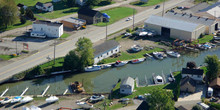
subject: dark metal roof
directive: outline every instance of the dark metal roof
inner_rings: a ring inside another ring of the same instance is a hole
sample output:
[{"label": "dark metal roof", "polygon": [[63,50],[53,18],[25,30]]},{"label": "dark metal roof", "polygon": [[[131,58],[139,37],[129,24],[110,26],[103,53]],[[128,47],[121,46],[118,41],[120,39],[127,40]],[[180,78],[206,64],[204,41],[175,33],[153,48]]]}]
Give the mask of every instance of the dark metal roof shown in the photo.
[{"label": "dark metal roof", "polygon": [[194,69],[182,68],[182,74],[186,74],[197,75],[203,75],[204,71],[203,69]]},{"label": "dark metal roof", "polygon": [[98,13],[101,13],[98,11],[87,8],[81,8],[78,12],[78,14],[80,14],[88,16],[93,17]]},{"label": "dark metal roof", "polygon": [[195,87],[196,85],[195,79],[194,81],[191,77],[187,76],[185,77],[182,79],[181,78],[180,86],[183,86],[184,84],[189,83],[191,86]]},{"label": "dark metal roof", "polygon": [[200,3],[196,5],[195,5],[189,9],[188,9],[184,12],[192,13],[192,14],[196,13],[201,10],[209,6],[209,4],[205,2],[201,3]]},{"label": "dark metal roof", "polygon": [[18,3],[17,6],[19,7],[23,7],[24,5],[20,3]]},{"label": "dark metal roof", "polygon": [[37,2],[36,5],[43,7],[43,3],[39,2]]},{"label": "dark metal roof", "polygon": [[216,3],[201,10],[198,12],[202,12],[207,11],[215,7],[219,6],[220,8],[220,2],[216,2]]},{"label": "dark metal roof", "polygon": [[35,24],[46,24],[52,26],[60,26],[64,23],[60,23],[48,21],[40,20],[38,20],[33,23]]},{"label": "dark metal roof", "polygon": [[177,19],[175,20],[180,20],[193,23],[207,25],[209,26],[215,23],[215,20],[213,19],[206,18],[195,16],[191,15],[193,14],[179,13],[171,12],[167,12],[164,16],[168,18]]},{"label": "dark metal roof", "polygon": [[103,43],[94,47],[95,52],[94,50],[94,56],[100,55],[101,54],[105,52],[110,50],[111,49],[115,48],[115,47],[119,46],[119,43],[113,40],[110,40],[106,41]]}]

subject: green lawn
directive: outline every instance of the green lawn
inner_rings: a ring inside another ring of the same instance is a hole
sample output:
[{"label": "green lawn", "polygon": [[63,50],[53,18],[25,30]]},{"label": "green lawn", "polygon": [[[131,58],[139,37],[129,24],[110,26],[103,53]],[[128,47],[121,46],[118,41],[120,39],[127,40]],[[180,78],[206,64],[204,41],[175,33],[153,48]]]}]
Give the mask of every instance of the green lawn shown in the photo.
[{"label": "green lawn", "polygon": [[155,5],[160,3],[164,1],[165,0],[148,0],[148,2],[146,3],[138,1],[130,3],[131,5],[140,6],[142,7]]},{"label": "green lawn", "polygon": [[202,44],[207,42],[211,42],[212,38],[213,40],[213,35],[205,35],[201,38],[199,38],[199,39],[192,42],[194,44]]},{"label": "green lawn", "polygon": [[[110,21],[109,19],[108,25],[113,23],[119,20],[132,15],[134,10],[136,14],[136,10],[131,9],[133,8],[123,7],[117,7],[115,8],[110,9],[106,10],[100,12],[105,13],[107,13],[110,17]],[[106,23],[101,22],[99,23],[93,25],[100,26],[106,26]]]},{"label": "green lawn", "polygon": [[63,33],[63,35],[59,38],[66,38],[70,36],[71,35],[67,33]]},{"label": "green lawn", "polygon": [[163,49],[159,48],[155,48],[151,50],[143,50],[137,53],[133,53],[121,52],[121,56],[120,56],[116,58],[107,58],[102,60],[101,62],[104,63],[110,63],[114,62],[118,60],[123,60],[121,61],[126,60],[127,60],[139,58],[145,57],[143,55],[147,53],[151,53],[155,51],[163,51]]},{"label": "green lawn", "polygon": [[0,59],[7,60],[12,59],[10,58],[15,58],[17,56],[9,55],[0,55]]},{"label": "green lawn", "polygon": [[17,20],[15,24],[7,27],[7,29],[6,29],[2,27],[0,27],[0,31],[5,31],[12,30],[12,29],[24,27],[32,24],[32,22],[28,20],[27,20],[25,24],[21,24],[20,21],[21,20]]},{"label": "green lawn", "polygon": [[15,2],[16,4],[21,3],[27,6],[36,6],[34,5],[38,2],[46,3],[47,2],[51,2],[53,0],[15,0]]}]

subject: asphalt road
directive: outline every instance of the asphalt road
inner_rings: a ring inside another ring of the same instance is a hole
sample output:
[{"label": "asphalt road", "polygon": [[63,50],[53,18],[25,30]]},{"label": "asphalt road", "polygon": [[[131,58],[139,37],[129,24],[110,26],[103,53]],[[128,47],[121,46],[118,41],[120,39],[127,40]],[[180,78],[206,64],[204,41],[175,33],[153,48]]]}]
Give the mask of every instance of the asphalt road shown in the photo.
[{"label": "asphalt road", "polygon": [[[3,67],[0,68],[0,81],[1,81],[10,77],[11,76],[20,72],[28,69],[35,66],[47,61],[46,57],[49,56],[53,58],[53,53],[54,49],[55,48],[51,47],[47,49],[46,49],[28,57],[12,63]],[[70,36],[71,39],[56,46],[56,57],[59,57],[64,56],[71,50],[75,48],[75,44],[79,37],[86,37],[91,39],[93,43],[103,39],[104,40],[106,36],[106,27],[95,27],[93,28],[82,30],[80,30],[84,32],[79,32]],[[132,26],[132,20],[130,21],[125,21],[126,19],[126,18],[108,26],[108,34],[110,34],[118,31],[119,30]],[[151,15],[159,13],[162,11],[162,7],[158,9],[153,9],[153,8],[143,11],[135,15],[135,23],[145,20]],[[186,0],[171,0],[165,3],[165,9],[169,9]]]}]

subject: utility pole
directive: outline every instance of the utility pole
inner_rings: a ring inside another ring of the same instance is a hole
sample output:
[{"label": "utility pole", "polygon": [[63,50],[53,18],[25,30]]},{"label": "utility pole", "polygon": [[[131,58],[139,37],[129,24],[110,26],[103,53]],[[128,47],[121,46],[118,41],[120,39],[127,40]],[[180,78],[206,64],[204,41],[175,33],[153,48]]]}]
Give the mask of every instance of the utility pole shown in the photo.
[{"label": "utility pole", "polygon": [[165,0],[164,0],[163,5],[162,18],[164,15],[165,4]]},{"label": "utility pole", "polygon": [[106,41],[107,39],[107,24],[108,22],[106,20]]},{"label": "utility pole", "polygon": [[134,17],[135,9],[133,7],[133,31],[134,29],[134,20],[135,18]]},{"label": "utility pole", "polygon": [[17,51],[17,40],[16,43],[16,56],[18,52]]},{"label": "utility pole", "polygon": [[54,40],[54,66],[55,64],[55,54],[56,50],[55,52],[56,48],[56,40]]}]

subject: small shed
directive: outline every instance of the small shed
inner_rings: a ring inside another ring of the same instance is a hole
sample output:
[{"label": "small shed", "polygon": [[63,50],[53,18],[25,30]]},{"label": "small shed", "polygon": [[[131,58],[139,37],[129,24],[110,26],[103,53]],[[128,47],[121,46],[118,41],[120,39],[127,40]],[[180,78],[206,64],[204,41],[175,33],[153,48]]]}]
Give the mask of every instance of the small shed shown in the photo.
[{"label": "small shed", "polygon": [[185,92],[187,92],[194,93],[196,89],[196,83],[191,77],[187,76],[185,77],[182,79],[181,78],[180,87],[180,91]]},{"label": "small shed", "polygon": [[67,18],[61,21],[61,24],[62,22],[64,26],[72,29],[77,30],[81,28],[81,27],[86,25],[86,21],[85,20],[72,17],[68,17],[70,18]]},{"label": "small shed", "polygon": [[129,77],[125,78],[121,83],[120,88],[120,93],[122,94],[126,94],[127,95],[132,94],[132,93],[134,89],[134,81],[136,80],[132,79],[134,78]]}]

